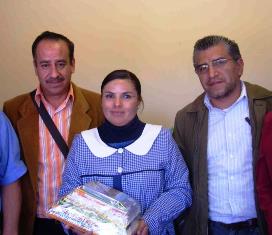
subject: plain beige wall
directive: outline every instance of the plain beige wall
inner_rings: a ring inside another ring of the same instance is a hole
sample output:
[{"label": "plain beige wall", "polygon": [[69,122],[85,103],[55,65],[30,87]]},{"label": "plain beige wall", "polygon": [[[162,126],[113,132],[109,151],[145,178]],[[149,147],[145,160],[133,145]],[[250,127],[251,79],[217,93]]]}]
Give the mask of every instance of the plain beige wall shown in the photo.
[{"label": "plain beige wall", "polygon": [[45,1],[37,0],[0,0],[0,61],[1,83],[0,102],[1,106],[5,100],[24,92],[28,92],[36,87],[37,81],[33,70],[31,52],[31,44],[37,35],[46,30],[54,31],[65,34],[75,43],[76,69],[73,80],[79,85],[99,92],[101,80],[112,70],[120,68],[125,68],[134,72],[141,79],[145,106],[141,117],[145,122],[160,123],[169,128],[173,125],[175,113],[185,105],[193,100],[202,90],[197,77],[194,73],[191,59],[194,42],[201,37],[210,34],[221,34],[236,40],[240,46],[245,65],[244,79],[272,89],[271,66],[272,59],[270,46],[272,39],[272,0],[257,1],[249,0],[193,0],[189,1],[175,0],[130,0],[49,0]]}]

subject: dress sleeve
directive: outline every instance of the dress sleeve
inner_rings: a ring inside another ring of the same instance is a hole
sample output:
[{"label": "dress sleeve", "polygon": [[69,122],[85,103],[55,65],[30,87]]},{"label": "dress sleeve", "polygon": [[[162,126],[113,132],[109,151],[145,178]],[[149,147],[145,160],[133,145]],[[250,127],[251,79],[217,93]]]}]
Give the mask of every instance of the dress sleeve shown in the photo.
[{"label": "dress sleeve", "polygon": [[22,160],[20,160],[20,148],[17,136],[10,122],[3,112],[0,112],[0,185],[6,185],[14,182],[20,178],[26,172],[26,168]]},{"label": "dress sleeve", "polygon": [[80,146],[79,141],[80,143],[81,134],[80,136],[79,134],[75,136],[70,149],[69,153],[67,157],[65,166],[64,171],[62,177],[62,185],[59,192],[59,198],[63,197],[69,193],[74,189],[82,184],[80,175],[79,171],[80,173],[79,165],[76,160],[80,153]]},{"label": "dress sleeve", "polygon": [[188,174],[188,169],[182,156],[179,150],[170,133],[171,132],[167,132],[168,150],[168,163],[165,170],[165,178],[164,191],[158,198],[147,210],[143,216],[143,218],[148,225],[150,234],[158,235],[162,234],[163,230],[165,229],[166,225],[173,221],[181,212],[191,205],[192,201],[192,191],[189,183]]}]

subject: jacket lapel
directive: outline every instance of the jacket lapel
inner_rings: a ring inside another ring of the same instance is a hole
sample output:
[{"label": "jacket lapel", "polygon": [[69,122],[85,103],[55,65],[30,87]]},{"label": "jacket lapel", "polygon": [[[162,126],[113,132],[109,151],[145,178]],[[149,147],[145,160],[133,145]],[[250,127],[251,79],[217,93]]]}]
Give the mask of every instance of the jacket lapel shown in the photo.
[{"label": "jacket lapel", "polygon": [[246,87],[248,97],[249,107],[250,119],[251,121],[252,143],[254,154],[255,157],[256,155],[255,151],[258,151],[259,147],[259,141],[260,139],[263,122],[264,116],[268,109],[267,105],[267,101],[264,99],[272,96],[272,95],[271,91],[263,89],[259,89],[258,85],[253,85],[246,82],[244,82]]},{"label": "jacket lapel", "polygon": [[87,114],[87,113],[90,108],[90,107],[83,95],[80,89],[76,85],[72,84],[75,97],[73,107],[71,121],[70,130],[69,132],[68,145],[70,148],[74,135],[80,133],[81,131],[89,129],[90,126],[92,121],[91,117]]}]

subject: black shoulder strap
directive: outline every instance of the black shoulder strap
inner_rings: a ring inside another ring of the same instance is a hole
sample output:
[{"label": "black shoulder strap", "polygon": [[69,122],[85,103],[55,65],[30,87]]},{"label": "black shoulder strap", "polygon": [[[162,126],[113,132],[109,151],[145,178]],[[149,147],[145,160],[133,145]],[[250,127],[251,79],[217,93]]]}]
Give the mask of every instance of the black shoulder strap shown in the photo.
[{"label": "black shoulder strap", "polygon": [[35,96],[36,90],[35,90],[30,93],[33,102],[45,124],[49,131],[51,135],[54,139],[59,148],[64,156],[66,158],[68,154],[69,150],[68,146],[63,138],[61,134],[55,125],[41,100],[40,104],[40,108],[37,104],[35,100]]}]

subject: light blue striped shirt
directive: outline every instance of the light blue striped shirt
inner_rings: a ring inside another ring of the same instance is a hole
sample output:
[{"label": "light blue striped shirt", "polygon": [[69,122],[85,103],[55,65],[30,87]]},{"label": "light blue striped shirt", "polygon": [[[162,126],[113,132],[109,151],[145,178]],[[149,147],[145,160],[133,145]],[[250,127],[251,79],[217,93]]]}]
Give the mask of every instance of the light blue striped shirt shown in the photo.
[{"label": "light blue striped shirt", "polygon": [[242,89],[241,94],[237,101],[228,108],[223,110],[213,107],[206,94],[204,101],[205,105],[209,109],[208,138],[208,147],[207,151],[208,163],[208,187],[209,209],[209,219],[225,223],[232,223],[246,220],[252,218],[256,218],[256,212],[254,194],[252,144],[251,126],[245,119],[249,117],[248,100],[244,83],[242,81]]}]

